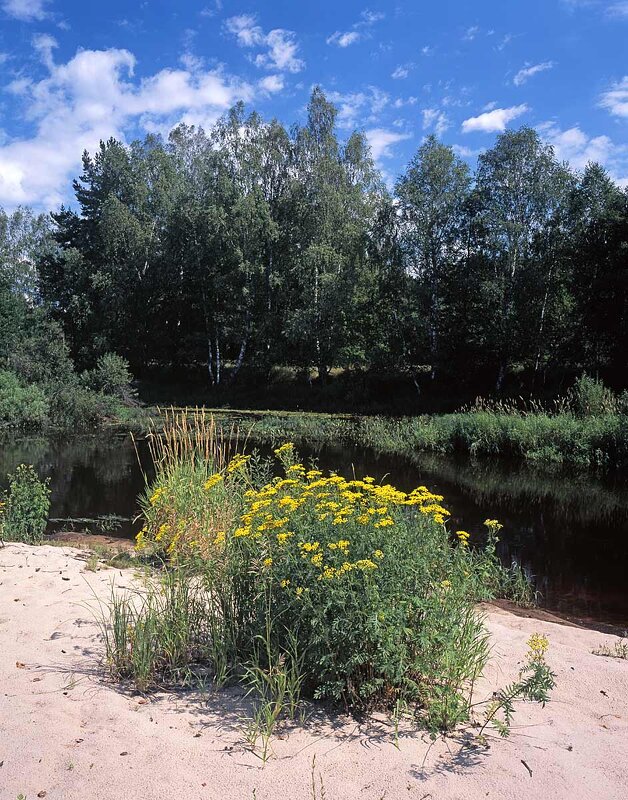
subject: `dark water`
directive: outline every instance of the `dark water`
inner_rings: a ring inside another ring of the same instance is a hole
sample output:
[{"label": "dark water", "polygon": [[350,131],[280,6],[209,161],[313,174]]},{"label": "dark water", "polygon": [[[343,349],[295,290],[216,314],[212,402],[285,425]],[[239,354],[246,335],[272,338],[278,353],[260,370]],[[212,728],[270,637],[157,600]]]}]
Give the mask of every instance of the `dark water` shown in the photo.
[{"label": "dark water", "polygon": [[[562,472],[537,471],[524,466],[486,461],[477,462],[422,454],[413,460],[393,457],[341,445],[301,452],[307,457],[315,457],[322,469],[334,469],[346,475],[383,477],[405,491],[422,484],[445,496],[445,506],[452,512],[451,527],[481,535],[486,517],[497,518],[504,524],[500,555],[507,564],[516,559],[534,579],[544,607],[571,616],[628,627],[628,483],[624,477],[605,479]],[[144,470],[150,475],[150,462],[144,441],[135,446],[130,437],[101,435],[55,442],[37,437],[0,443],[0,486],[19,463],[33,463],[41,475],[51,477],[52,498],[50,530],[105,530],[115,535],[129,537],[139,530],[137,497],[144,487]],[[264,454],[271,448],[260,448]]]}]

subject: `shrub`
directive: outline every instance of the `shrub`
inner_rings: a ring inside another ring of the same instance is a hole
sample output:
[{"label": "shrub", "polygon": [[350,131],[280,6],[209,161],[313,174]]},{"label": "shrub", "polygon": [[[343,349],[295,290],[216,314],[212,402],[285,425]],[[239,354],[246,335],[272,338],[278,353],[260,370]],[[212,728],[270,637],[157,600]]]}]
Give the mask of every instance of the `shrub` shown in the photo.
[{"label": "shrub", "polygon": [[67,383],[48,387],[51,423],[54,427],[65,430],[85,429],[95,427],[108,417],[115,415],[117,405],[117,401],[113,398],[96,393],[84,387],[76,379]]},{"label": "shrub", "polygon": [[617,400],[612,390],[604,385],[602,381],[583,374],[575,383],[567,395],[569,406],[578,417],[588,417],[616,413],[617,409]]},{"label": "shrub", "polygon": [[107,353],[99,357],[94,368],[83,373],[82,378],[84,385],[94,392],[110,396],[127,403],[134,402],[136,398],[136,393],[132,385],[133,380],[128,361],[115,353]]},{"label": "shrub", "polygon": [[47,522],[50,503],[50,495],[49,482],[40,480],[32,465],[23,464],[18,466],[15,473],[9,476],[9,487],[0,505],[0,538],[9,541],[24,542],[30,544],[36,544],[42,542]]},{"label": "shrub", "polygon": [[43,391],[37,385],[23,386],[16,375],[10,371],[0,370],[0,428],[4,427],[24,429],[37,429],[41,427],[47,422],[49,410],[49,404]]},{"label": "shrub", "polygon": [[[191,636],[198,651],[201,641],[215,676],[239,675],[263,695],[252,731],[274,724],[283,705],[268,697],[269,686],[281,687],[281,695],[292,709],[301,690],[312,697],[339,700],[356,709],[412,705],[430,729],[448,729],[469,717],[472,687],[488,659],[488,637],[474,602],[493,596],[508,578],[495,554],[499,523],[487,519],[488,538],[485,547],[470,547],[468,532],[448,533],[443,499],[422,486],[407,494],[390,485],[377,485],[371,477],[350,480],[300,464],[293,444],[275,449],[284,474],[269,480],[268,469],[247,454],[228,457],[224,445],[208,449],[203,434],[193,439],[180,427],[159,440],[156,479],[143,501],[146,523],[138,538],[138,549],[167,559],[174,574],[202,593],[204,625]],[[144,685],[160,681],[156,674],[149,681],[134,663],[128,634],[151,639],[156,649],[149,659],[157,673],[164,670],[170,646],[159,642],[160,601],[143,600],[139,611],[131,602],[112,608],[110,631],[119,628],[124,643],[113,647],[109,662],[117,664],[116,671]]]}]

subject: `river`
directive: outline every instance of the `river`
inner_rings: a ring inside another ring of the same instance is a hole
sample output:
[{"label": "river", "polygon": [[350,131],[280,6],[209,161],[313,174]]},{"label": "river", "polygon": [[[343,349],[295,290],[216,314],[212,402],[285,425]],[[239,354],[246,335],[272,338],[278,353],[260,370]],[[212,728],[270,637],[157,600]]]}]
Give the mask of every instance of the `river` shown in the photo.
[{"label": "river", "polygon": [[[505,563],[518,562],[534,580],[541,606],[574,618],[628,627],[628,486],[624,476],[605,477],[554,470],[550,471],[497,461],[480,461],[422,454],[411,459],[391,456],[344,445],[305,449],[303,456],[316,459],[322,469],[334,469],[343,475],[372,476],[408,490],[422,484],[445,496],[445,504],[452,514],[450,526],[480,537],[486,517],[499,519],[505,527],[501,533],[500,555]],[[129,435],[100,434],[60,440],[32,437],[0,441],[0,486],[6,485],[6,475],[20,463],[34,464],[41,476],[50,477],[52,491],[49,532],[72,529],[108,532],[110,536],[132,537],[139,528],[137,499],[152,471],[145,441],[134,442]],[[259,448],[265,455],[271,449],[263,446]]]}]

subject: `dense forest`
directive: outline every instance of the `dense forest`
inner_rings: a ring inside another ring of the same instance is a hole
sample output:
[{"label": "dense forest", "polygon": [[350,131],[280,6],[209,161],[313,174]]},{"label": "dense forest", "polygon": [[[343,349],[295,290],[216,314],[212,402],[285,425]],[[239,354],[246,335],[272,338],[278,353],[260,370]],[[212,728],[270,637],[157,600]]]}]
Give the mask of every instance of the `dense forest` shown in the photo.
[{"label": "dense forest", "polygon": [[0,216],[0,381],[14,381],[13,392],[47,381],[103,393],[113,372],[114,393],[125,392],[125,358],[136,379],[202,386],[208,398],[249,387],[261,398],[281,373],[307,393],[335,384],[354,402],[360,392],[406,396],[418,409],[432,397],[462,400],[494,393],[546,397],[565,390],[581,373],[595,374],[617,390],[628,386],[628,197],[599,165],[591,162],[581,174],[569,169],[531,127],[503,133],[479,159],[474,174],[452,148],[428,136],[393,188],[386,185],[373,162],[365,136],[358,131],[342,142],[335,127],[336,109],[317,88],[311,95],[306,124],[288,129],[237,106],[209,131],[179,125],[165,141],[154,135],[128,145],[111,139],[93,155],[83,153],[83,172],[74,182],[76,205],[38,216],[24,209]]}]

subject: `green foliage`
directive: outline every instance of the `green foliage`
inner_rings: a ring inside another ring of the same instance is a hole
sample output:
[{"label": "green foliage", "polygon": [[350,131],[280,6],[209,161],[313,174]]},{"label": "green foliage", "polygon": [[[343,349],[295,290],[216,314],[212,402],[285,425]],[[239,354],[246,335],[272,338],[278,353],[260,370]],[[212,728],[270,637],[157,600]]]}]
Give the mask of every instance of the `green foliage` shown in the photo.
[{"label": "green foliage", "polygon": [[618,409],[618,401],[613,392],[600,380],[584,374],[577,380],[567,396],[567,400],[574,414],[579,417],[590,417],[616,413]]},{"label": "green foliage", "polygon": [[29,544],[37,544],[42,542],[47,522],[50,503],[50,495],[49,482],[40,480],[32,465],[23,464],[18,466],[15,472],[9,476],[9,486],[0,505],[0,538],[9,541],[23,542]]},{"label": "green foliage", "polygon": [[457,413],[399,418],[375,417],[350,417],[342,415],[300,414],[273,412],[241,414],[252,422],[251,436],[257,440],[275,442],[288,439],[313,443],[343,441],[394,454],[411,455],[420,452],[447,453],[460,452],[476,457],[502,456],[539,464],[564,464],[582,468],[620,468],[628,465],[628,417],[619,400],[603,389],[604,407],[616,411],[587,416],[575,415],[568,407],[568,400],[558,404],[559,411],[545,410],[538,405],[530,410],[520,410],[516,405],[483,403]]},{"label": "green foliage", "polygon": [[12,372],[5,370],[0,370],[0,428],[16,428],[24,430],[38,429],[44,426],[48,419],[49,411],[49,401],[42,389],[35,385],[23,386],[18,377]]},{"label": "green foliage", "polygon": [[[200,468],[207,441],[203,431],[186,438],[184,423],[176,418],[160,449],[156,480],[144,502],[146,524],[138,539],[139,551],[167,559],[162,583],[150,582],[146,591],[138,596],[115,595],[102,617],[108,662],[115,677],[131,679],[141,690],[190,677],[193,664],[200,664],[221,683],[230,676],[246,685],[254,698],[254,710],[245,727],[252,748],[260,740],[262,759],[268,758],[270,735],[282,719],[296,715],[302,695],[341,701],[356,709],[412,707],[418,719],[432,731],[449,729],[470,717],[472,689],[488,658],[488,636],[475,607],[476,600],[493,597],[509,579],[494,554],[500,523],[487,519],[487,545],[469,548],[467,532],[448,533],[442,498],[421,486],[408,494],[369,478],[348,480],[299,463],[293,444],[276,448],[286,476],[269,479],[267,469],[248,456],[229,456],[215,444],[207,466]],[[228,505],[217,530],[212,514]]]},{"label": "green foliage", "polygon": [[130,402],[134,400],[136,394],[132,386],[133,378],[127,360],[114,353],[106,353],[98,358],[96,365],[93,369],[85,372],[82,376],[83,382],[87,388],[97,393],[109,396],[125,402]]},{"label": "green foliage", "polygon": [[481,738],[487,725],[492,725],[502,737],[509,737],[516,700],[527,700],[544,704],[549,701],[550,692],[555,686],[555,675],[547,664],[545,657],[549,644],[548,639],[538,634],[533,634],[528,641],[528,653],[517,680],[495,693],[492,699],[488,703],[485,711],[484,720],[479,733]]}]

